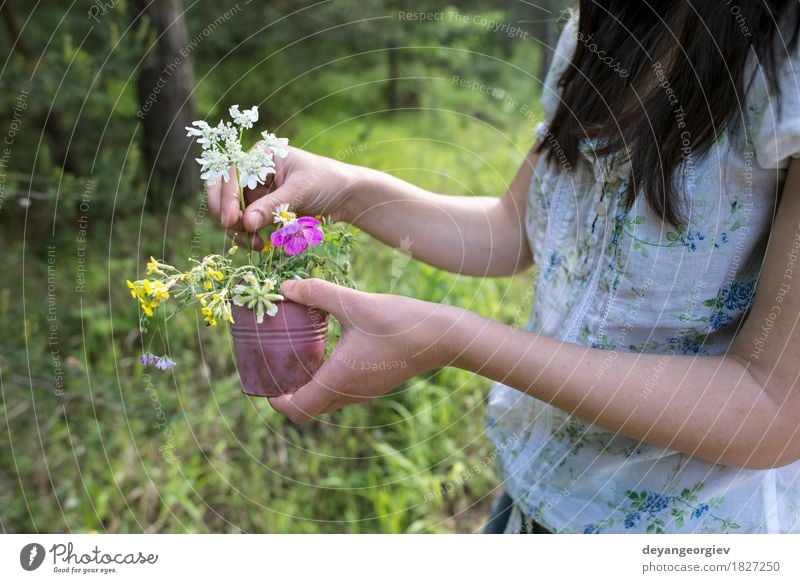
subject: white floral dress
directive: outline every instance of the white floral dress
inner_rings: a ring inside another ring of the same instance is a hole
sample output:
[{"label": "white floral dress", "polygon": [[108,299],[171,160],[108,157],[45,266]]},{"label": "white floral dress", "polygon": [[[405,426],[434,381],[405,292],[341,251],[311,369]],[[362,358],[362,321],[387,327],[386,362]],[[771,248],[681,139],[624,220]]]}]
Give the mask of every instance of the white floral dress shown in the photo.
[{"label": "white floral dress", "polygon": [[[752,302],[770,228],[790,158],[800,156],[800,55],[793,55],[782,67],[780,81],[781,109],[761,74],[756,75],[740,123],[724,133],[705,156],[688,158],[684,165],[687,229],[677,230],[662,222],[641,196],[627,212],[623,207],[627,169],[610,170],[592,154],[592,143],[584,143],[582,161],[566,173],[555,159],[551,165],[540,160],[530,186],[525,226],[538,268],[532,313],[526,329],[568,342],[610,351],[607,366],[613,367],[614,350],[674,355],[715,355],[725,352]],[[524,514],[557,533],[753,533],[800,532],[800,462],[772,470],[752,470],[718,465],[609,432],[502,384],[493,386],[487,412],[487,432],[494,443],[504,485],[516,502],[517,516]],[[574,50],[577,15],[572,16],[559,40],[541,97],[547,121],[536,129],[540,139],[547,139],[547,124],[558,104],[557,78],[568,64]],[[659,367],[654,367],[653,379],[641,388],[645,400],[659,379]]]}]

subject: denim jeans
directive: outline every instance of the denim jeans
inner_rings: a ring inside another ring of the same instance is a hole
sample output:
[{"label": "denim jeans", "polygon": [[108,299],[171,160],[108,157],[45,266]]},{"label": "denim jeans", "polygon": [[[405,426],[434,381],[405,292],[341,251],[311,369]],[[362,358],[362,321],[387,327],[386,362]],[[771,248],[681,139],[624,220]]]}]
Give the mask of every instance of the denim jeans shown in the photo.
[{"label": "denim jeans", "polygon": [[[512,497],[506,492],[504,492],[493,505],[489,518],[483,529],[483,534],[501,534],[508,531],[509,523],[514,514],[514,503]],[[551,532],[532,519],[523,517],[519,525],[514,525],[512,532],[523,534],[552,534]]]}]

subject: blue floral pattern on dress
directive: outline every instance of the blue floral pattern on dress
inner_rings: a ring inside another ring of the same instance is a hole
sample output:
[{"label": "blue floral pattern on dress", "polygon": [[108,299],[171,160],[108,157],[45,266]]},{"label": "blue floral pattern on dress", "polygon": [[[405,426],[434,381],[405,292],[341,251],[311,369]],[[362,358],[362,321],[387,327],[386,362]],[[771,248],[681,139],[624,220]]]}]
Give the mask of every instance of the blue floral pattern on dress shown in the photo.
[{"label": "blue floral pattern on dress", "polygon": [[735,281],[725,285],[718,292],[716,296],[705,301],[705,305],[713,309],[712,313],[708,317],[708,324],[711,331],[716,331],[721,329],[733,322],[738,320],[741,316],[749,311],[755,296],[756,286],[756,280],[751,280],[745,282]]},{"label": "blue floral pattern on dress", "polygon": [[703,503],[694,508],[691,514],[691,519],[698,519],[702,517],[707,511],[708,513],[709,508],[708,504]]}]

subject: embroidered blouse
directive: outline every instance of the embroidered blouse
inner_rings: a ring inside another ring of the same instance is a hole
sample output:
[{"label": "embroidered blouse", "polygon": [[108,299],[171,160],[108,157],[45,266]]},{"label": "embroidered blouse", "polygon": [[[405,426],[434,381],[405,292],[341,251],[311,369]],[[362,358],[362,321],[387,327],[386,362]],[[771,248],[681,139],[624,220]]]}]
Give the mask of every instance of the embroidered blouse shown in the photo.
[{"label": "embroidered blouse", "polygon": [[[526,230],[537,267],[534,302],[526,329],[568,342],[608,351],[607,363],[597,369],[601,384],[603,366],[612,367],[615,350],[661,354],[664,364],[674,355],[716,355],[725,352],[752,303],[773,216],[791,157],[800,157],[800,54],[788,57],[780,70],[778,91],[769,90],[763,74],[755,74],[739,123],[730,126],[704,156],[687,155],[681,167],[687,226],[678,230],[661,221],[641,195],[627,211],[624,202],[628,171],[624,165],[613,169],[593,154],[593,143],[584,140],[581,161],[570,169],[556,155],[550,163],[540,158],[530,185],[526,213]],[[800,462],[774,469],[756,470],[722,466],[610,432],[502,384],[495,384],[488,399],[487,431],[496,448],[500,473],[520,512],[558,533],[731,533],[800,532]],[[576,43],[577,14],[573,14],[559,39],[541,98],[546,120],[536,128],[538,139],[549,139],[547,125],[559,102],[557,79],[570,62]],[[664,366],[655,366],[640,391],[643,400],[660,384]]]}]

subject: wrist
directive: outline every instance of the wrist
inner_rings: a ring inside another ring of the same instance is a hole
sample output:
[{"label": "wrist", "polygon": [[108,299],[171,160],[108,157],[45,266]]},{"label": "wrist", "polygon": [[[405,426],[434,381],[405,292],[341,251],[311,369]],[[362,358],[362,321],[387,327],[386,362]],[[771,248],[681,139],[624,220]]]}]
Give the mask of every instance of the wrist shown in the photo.
[{"label": "wrist", "polygon": [[463,341],[465,320],[473,316],[470,312],[464,309],[449,305],[433,303],[428,319],[428,336],[425,343],[432,348],[432,368],[441,368],[449,366],[465,368],[465,345]]},{"label": "wrist", "polygon": [[375,172],[367,168],[346,163],[342,163],[340,168],[342,185],[340,194],[339,215],[339,219],[352,224],[356,224],[360,215],[363,214],[365,193],[370,191],[371,175]]},{"label": "wrist", "polygon": [[478,315],[466,309],[440,304],[441,312],[432,322],[439,340],[439,356],[442,362],[440,366],[454,367],[497,380],[493,375],[498,365],[509,353],[506,347],[509,342],[513,343],[516,333],[524,334],[524,332]]}]

